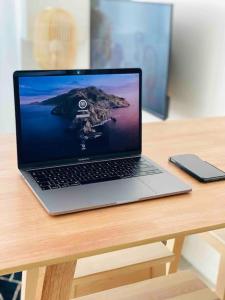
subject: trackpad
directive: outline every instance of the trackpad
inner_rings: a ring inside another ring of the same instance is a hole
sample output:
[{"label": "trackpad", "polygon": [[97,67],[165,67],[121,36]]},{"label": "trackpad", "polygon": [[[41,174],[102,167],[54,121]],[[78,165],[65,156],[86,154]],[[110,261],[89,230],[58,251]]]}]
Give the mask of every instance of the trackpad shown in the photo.
[{"label": "trackpad", "polygon": [[138,179],[134,178],[131,178],[127,179],[123,179],[114,181],[106,182],[96,185],[96,190],[93,185],[93,189],[94,188],[92,192],[95,199],[100,199],[101,202],[107,199],[107,202],[115,203],[123,203],[135,201],[145,198],[151,197],[156,194],[155,193],[150,187],[143,183]]},{"label": "trackpad", "polygon": [[64,189],[54,190],[48,191],[45,199],[46,205],[52,213],[56,214],[64,212],[68,212],[77,211],[85,209],[101,207],[130,202],[138,201],[139,199],[150,198],[154,196],[155,194],[149,186],[141,182],[138,178],[130,178],[128,179],[124,179],[105,182],[89,184],[85,185],[81,185],[73,187],[69,187]]}]

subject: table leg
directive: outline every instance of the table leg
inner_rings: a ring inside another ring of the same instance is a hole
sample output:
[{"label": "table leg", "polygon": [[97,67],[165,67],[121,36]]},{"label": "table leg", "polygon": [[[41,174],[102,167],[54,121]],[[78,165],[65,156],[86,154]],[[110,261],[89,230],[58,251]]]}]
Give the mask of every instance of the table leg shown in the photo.
[{"label": "table leg", "polygon": [[36,294],[38,285],[39,277],[39,268],[36,268],[24,271],[23,270],[22,277],[22,283],[21,296],[21,300],[32,300],[36,299]]},{"label": "table leg", "polygon": [[76,263],[74,262],[68,262],[66,263],[65,263],[49,266],[46,269],[41,300],[68,300],[70,299],[72,284],[74,276]]},{"label": "table leg", "polygon": [[175,254],[175,258],[170,264],[169,269],[169,273],[173,273],[177,272],[181,256],[181,254],[183,246],[184,240],[185,240],[185,236],[180,236],[170,241],[168,241],[168,245],[167,245],[170,250]]}]

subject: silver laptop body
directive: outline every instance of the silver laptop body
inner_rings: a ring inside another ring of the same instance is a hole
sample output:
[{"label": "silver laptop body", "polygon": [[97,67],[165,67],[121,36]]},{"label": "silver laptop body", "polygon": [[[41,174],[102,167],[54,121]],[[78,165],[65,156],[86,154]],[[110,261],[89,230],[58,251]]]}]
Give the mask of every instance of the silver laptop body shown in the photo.
[{"label": "silver laptop body", "polygon": [[[14,76],[15,108],[16,112],[17,145],[18,167],[24,179],[42,205],[50,215],[57,215],[140,201],[166,196],[190,192],[192,188],[148,158],[142,156],[141,151],[141,89],[142,75],[140,69],[111,69],[107,70],[32,71],[15,71]],[[76,181],[71,177],[74,171],[76,175]],[[135,161],[135,168],[129,165]],[[124,165],[129,167],[123,171]],[[103,176],[110,176],[104,180]]]}]

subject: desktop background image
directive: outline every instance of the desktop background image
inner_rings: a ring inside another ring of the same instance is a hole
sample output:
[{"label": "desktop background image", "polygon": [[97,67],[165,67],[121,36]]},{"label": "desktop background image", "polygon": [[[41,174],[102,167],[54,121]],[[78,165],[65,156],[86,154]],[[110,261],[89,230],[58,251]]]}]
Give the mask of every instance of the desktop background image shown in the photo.
[{"label": "desktop background image", "polygon": [[84,75],[20,77],[19,82],[20,105],[21,119],[22,143],[22,159],[23,163],[39,162],[102,154],[138,150],[139,146],[139,74],[108,74],[106,75]]}]

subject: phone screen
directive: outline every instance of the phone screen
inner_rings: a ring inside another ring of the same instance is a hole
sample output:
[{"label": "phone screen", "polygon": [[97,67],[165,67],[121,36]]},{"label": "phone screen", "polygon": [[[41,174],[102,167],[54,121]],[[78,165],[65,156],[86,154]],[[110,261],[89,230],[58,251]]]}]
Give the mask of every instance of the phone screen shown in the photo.
[{"label": "phone screen", "polygon": [[186,155],[179,155],[171,157],[170,160],[177,165],[188,172],[196,175],[196,176],[206,180],[208,179],[221,177],[225,177],[225,172],[213,166],[207,162],[200,159],[198,156],[189,154],[184,154]]}]

